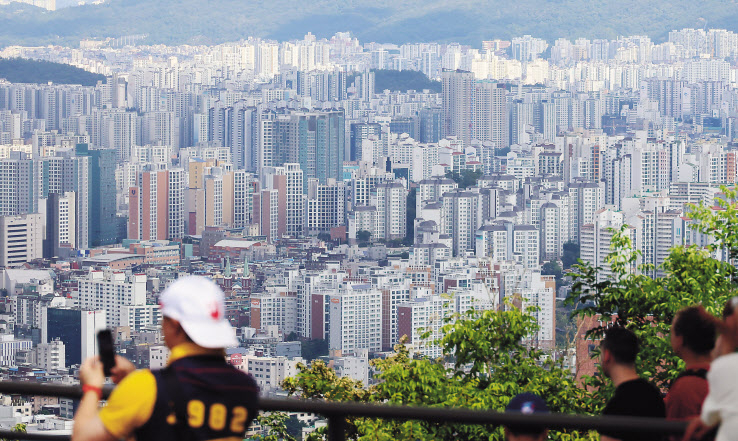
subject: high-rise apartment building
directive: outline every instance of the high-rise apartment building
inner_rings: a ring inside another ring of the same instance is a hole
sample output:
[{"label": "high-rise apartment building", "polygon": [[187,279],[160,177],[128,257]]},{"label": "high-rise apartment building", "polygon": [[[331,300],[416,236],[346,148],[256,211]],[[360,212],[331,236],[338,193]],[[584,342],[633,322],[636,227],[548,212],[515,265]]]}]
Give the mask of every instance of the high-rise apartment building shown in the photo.
[{"label": "high-rise apartment building", "polygon": [[159,317],[158,313],[159,309],[158,305],[146,304],[146,274],[127,274],[108,271],[90,271],[86,277],[78,280],[79,300],[80,308],[84,310],[106,310],[106,322],[109,327],[130,326],[132,330],[140,331],[144,327],[157,325]]},{"label": "high-rise apartment building", "polygon": [[308,188],[306,198],[306,209],[305,213],[306,233],[310,235],[316,235],[320,233],[330,233],[331,229],[339,226],[345,224],[345,206],[346,188],[344,182],[339,182],[329,179],[327,184],[323,185],[316,179],[311,179],[308,183]]},{"label": "high-rise apartment building", "polygon": [[89,194],[89,246],[94,247],[118,243],[125,232],[124,219],[117,218],[116,199],[116,184],[115,179],[116,153],[113,149],[93,148],[86,144],[77,144],[75,149],[77,157],[89,157],[89,178],[88,182]]},{"label": "high-rise apartment building", "polygon": [[166,170],[147,170],[139,173],[138,185],[129,189],[128,239],[151,240],[180,239],[184,234],[184,170],[177,168]]},{"label": "high-rise apartment building", "polygon": [[330,296],[329,317],[329,349],[344,355],[358,355],[365,351],[373,352],[380,351],[382,347],[382,292],[368,284],[349,284]]},{"label": "high-rise apartment building", "polygon": [[303,172],[298,164],[288,163],[282,166],[276,167],[267,167],[262,170],[264,182],[263,188],[267,190],[276,190],[279,194],[279,200],[283,201],[286,217],[283,221],[285,225],[285,233],[294,237],[299,237],[303,235],[305,210],[304,193],[304,181]]},{"label": "high-rise apartment building", "polygon": [[343,168],[345,141],[345,119],[343,111],[333,111],[319,112],[292,112],[286,130],[289,135],[286,143],[281,148],[286,149],[285,162],[299,164],[305,179],[314,178],[325,184],[329,178],[339,181],[343,179]]},{"label": "high-rise apartment building", "polygon": [[21,265],[29,261],[43,257],[43,233],[45,221],[43,214],[25,214],[27,215],[7,216],[0,216],[0,266],[8,267]]},{"label": "high-rise apartment building", "polygon": [[495,148],[500,148],[507,147],[509,139],[508,132],[508,123],[505,92],[506,94],[506,90],[503,84],[484,81],[474,83],[474,91],[472,125],[473,128],[472,137],[478,141],[483,142],[491,142]]},{"label": "high-rise apartment building", "polygon": [[4,216],[25,214],[38,212],[38,200],[41,195],[41,166],[39,162],[33,159],[27,154],[19,152],[12,152],[10,158],[0,160],[0,204],[0,215]]},{"label": "high-rise apartment building", "polygon": [[476,238],[476,233],[480,225],[479,194],[466,190],[459,189],[447,192],[442,197],[441,230],[441,234],[447,234],[453,238],[452,251],[454,256],[461,256],[464,252],[474,250]]},{"label": "high-rise apartment building", "polygon": [[43,241],[43,254],[45,258],[50,258],[62,255],[62,249],[66,248],[67,250],[76,249],[77,245],[76,234],[77,230],[76,209],[76,194],[73,192],[66,192],[62,194],[56,193],[50,193],[46,200],[46,236]]},{"label": "high-rise apartment building", "polygon": [[407,229],[406,221],[407,207],[407,191],[401,183],[397,182],[379,183],[372,192],[371,200],[374,207],[376,207],[376,222],[372,238],[389,240],[394,239],[401,239],[405,237]]},{"label": "high-rise apartment building", "polygon": [[474,106],[475,79],[471,72],[456,70],[445,70],[442,72],[443,118],[443,125],[444,133],[448,136],[455,136],[463,141],[464,146],[469,146],[472,138]]}]

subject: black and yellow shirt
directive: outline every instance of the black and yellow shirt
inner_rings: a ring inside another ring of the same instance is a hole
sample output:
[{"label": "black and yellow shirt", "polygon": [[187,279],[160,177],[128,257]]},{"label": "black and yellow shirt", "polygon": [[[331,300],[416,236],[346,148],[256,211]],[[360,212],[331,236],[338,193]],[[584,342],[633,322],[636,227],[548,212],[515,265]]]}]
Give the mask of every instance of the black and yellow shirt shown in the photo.
[{"label": "black and yellow shirt", "polygon": [[[226,363],[223,351],[203,348],[190,342],[173,347],[167,368],[176,376],[176,383],[180,389],[178,393],[186,402],[188,428],[197,440],[232,439],[242,440],[246,428],[256,414],[258,402],[258,387],[250,376]],[[175,419],[166,394],[166,386],[162,379],[161,371],[153,371],[146,369],[136,371],[128,375],[113,391],[106,406],[100,412],[100,418],[107,430],[115,437],[122,438],[135,434],[139,441],[150,439],[160,441],[176,438]]]}]

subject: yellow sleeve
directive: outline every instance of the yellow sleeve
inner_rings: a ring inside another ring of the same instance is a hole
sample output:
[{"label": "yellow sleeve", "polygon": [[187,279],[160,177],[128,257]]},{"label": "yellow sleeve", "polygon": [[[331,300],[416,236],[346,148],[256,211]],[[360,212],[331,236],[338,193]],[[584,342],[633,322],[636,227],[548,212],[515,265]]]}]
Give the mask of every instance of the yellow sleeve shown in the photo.
[{"label": "yellow sleeve", "polygon": [[117,438],[124,438],[130,436],[134,430],[140,427],[149,420],[153,412],[157,392],[155,376],[148,370],[137,370],[127,376],[113,391],[109,398],[105,407],[100,410],[99,416],[107,431]]}]

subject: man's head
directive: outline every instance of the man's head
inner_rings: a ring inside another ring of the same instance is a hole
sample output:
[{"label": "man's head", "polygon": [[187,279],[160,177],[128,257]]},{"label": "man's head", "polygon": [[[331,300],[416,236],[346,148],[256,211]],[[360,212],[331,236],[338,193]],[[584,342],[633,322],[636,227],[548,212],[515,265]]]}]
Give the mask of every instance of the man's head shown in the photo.
[{"label": "man's head", "polygon": [[601,365],[606,376],[610,377],[612,368],[616,366],[622,366],[635,367],[635,362],[639,349],[639,345],[638,338],[629,330],[620,326],[613,326],[607,330],[601,344]]},{"label": "man's head", "polygon": [[716,328],[713,320],[699,307],[689,307],[680,311],[676,316],[672,324],[671,331],[671,345],[675,353],[682,358],[686,356],[696,356],[700,357],[709,356],[715,344],[716,334]]},{"label": "man's head", "polygon": [[167,346],[171,348],[177,344],[189,340],[204,348],[225,348],[239,345],[234,330],[225,317],[224,295],[221,289],[209,279],[199,276],[189,276],[179,279],[166,288],[160,297],[161,313],[164,318],[162,322],[162,330]]},{"label": "man's head", "polygon": [[[524,414],[543,413],[548,413],[549,410],[544,400],[538,395],[531,393],[522,393],[515,396],[506,407],[506,412],[516,412]],[[507,441],[541,441],[547,438],[548,429],[527,425],[511,425],[505,427],[505,436]]]}]

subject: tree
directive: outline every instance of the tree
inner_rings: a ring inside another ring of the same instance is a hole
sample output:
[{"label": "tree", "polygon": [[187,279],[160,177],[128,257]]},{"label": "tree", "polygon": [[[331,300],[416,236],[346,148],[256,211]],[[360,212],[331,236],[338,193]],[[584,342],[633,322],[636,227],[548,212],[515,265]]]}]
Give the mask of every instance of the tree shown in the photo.
[{"label": "tree", "polygon": [[328,233],[319,233],[317,236],[318,239],[325,242],[328,242],[332,240],[331,235]]},{"label": "tree", "polygon": [[318,358],[322,356],[327,356],[329,352],[329,345],[327,340],[323,339],[314,339],[310,340],[301,340],[301,354],[303,358],[310,361]]},{"label": "tree", "polygon": [[450,178],[456,182],[460,188],[467,188],[471,187],[476,186],[478,179],[482,177],[482,172],[478,171],[465,169],[460,172],[447,172],[446,177]]},{"label": "tree", "polygon": [[363,242],[368,242],[371,238],[371,233],[368,231],[364,230],[360,230],[356,232],[357,239],[358,241]]},{"label": "tree", "polygon": [[290,418],[286,413],[280,412],[272,412],[270,413],[261,413],[255,418],[255,422],[261,426],[267,428],[266,435],[259,435],[255,436],[255,439],[263,441],[297,441],[302,437],[297,437],[292,434],[290,428],[288,428],[288,422]]},{"label": "tree", "polygon": [[285,422],[285,427],[288,434],[289,434],[298,440],[302,439],[302,429],[308,426],[301,421],[295,415],[291,415]]},{"label": "tree", "polygon": [[542,264],[541,275],[553,275],[555,278],[557,287],[561,285],[563,273],[561,267],[557,261],[550,261]]},{"label": "tree", "polygon": [[[633,271],[641,253],[634,251],[630,240],[622,228],[613,236],[610,255],[606,258],[611,267],[612,275],[600,281],[597,276],[602,270],[587,263],[576,264],[573,274],[574,284],[566,302],[576,307],[574,314],[580,317],[599,317],[599,324],[586,333],[587,338],[594,340],[600,339],[611,322],[627,327],[635,333],[641,342],[641,349],[637,363],[642,375],[653,380],[659,385],[665,387],[674,379],[683,368],[683,362],[673,353],[668,338],[671,322],[678,311],[686,307],[701,304],[710,312],[717,315],[725,303],[734,293],[737,287],[734,281],[735,267],[713,258],[708,250],[692,247],[674,247],[662,268],[663,276],[651,277],[645,274],[653,274],[653,265],[641,265]],[[607,389],[609,385],[603,384],[601,378],[589,378],[589,384]]]},{"label": "tree", "polygon": [[572,266],[578,262],[580,255],[580,245],[572,241],[568,241],[563,244],[563,252],[561,260],[562,261],[563,269],[566,270],[570,269]]},{"label": "tree", "polygon": [[[523,311],[509,306],[507,311],[470,311],[450,317],[443,328],[444,336],[437,344],[442,348],[445,358],[455,361],[453,367],[447,369],[444,359],[434,360],[422,357],[411,357],[403,341],[388,358],[371,360],[379,382],[368,388],[361,383],[347,378],[337,378],[335,372],[319,361],[298,366],[299,374],[284,381],[283,387],[291,395],[337,401],[372,402],[399,405],[413,405],[502,410],[513,396],[524,391],[538,392],[555,412],[583,412],[586,392],[578,388],[570,373],[539,351],[524,345],[522,341],[537,331],[536,319],[531,315],[532,310]],[[348,418],[349,439],[456,439],[465,440],[480,439],[503,440],[501,428],[415,421],[393,421],[357,418]],[[595,439],[586,434],[565,433],[553,433],[553,439]]]},{"label": "tree", "polygon": [[[27,433],[27,425],[23,423],[17,423],[19,424],[15,424],[11,430],[12,432],[19,433]],[[10,441],[8,440],[3,438],[2,441]]]}]

